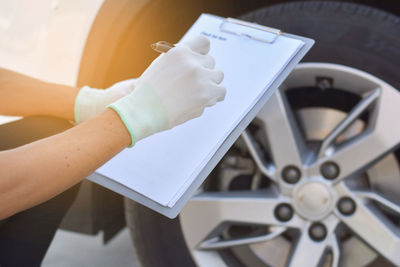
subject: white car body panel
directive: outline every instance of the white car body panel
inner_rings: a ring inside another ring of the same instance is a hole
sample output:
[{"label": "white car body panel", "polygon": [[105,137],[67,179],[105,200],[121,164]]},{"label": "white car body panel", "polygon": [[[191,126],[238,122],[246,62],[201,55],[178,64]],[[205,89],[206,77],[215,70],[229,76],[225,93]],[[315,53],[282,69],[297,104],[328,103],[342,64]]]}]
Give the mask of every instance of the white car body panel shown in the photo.
[{"label": "white car body panel", "polygon": [[104,0],[8,0],[0,0],[0,66],[44,80],[74,86],[77,81],[80,63],[86,40],[98,11]]},{"label": "white car body panel", "polygon": [[[40,79],[51,82],[74,86],[77,82],[81,58],[91,27],[104,0],[7,0],[0,0],[0,66],[18,72]],[[18,117],[0,116],[0,125],[20,118]]]}]

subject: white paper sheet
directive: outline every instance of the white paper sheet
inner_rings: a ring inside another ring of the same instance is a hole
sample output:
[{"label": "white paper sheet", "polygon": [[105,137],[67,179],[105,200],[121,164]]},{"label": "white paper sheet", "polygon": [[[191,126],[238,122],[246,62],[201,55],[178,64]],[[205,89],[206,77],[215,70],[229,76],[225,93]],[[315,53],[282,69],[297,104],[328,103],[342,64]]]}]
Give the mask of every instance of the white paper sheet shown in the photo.
[{"label": "white paper sheet", "polygon": [[132,148],[124,150],[96,171],[122,184],[164,206],[172,207],[194,180],[229,134],[253,106],[288,63],[304,44],[301,40],[280,36],[273,44],[269,44],[223,32],[219,29],[222,19],[211,15],[203,14],[185,35],[183,39],[200,34],[208,36],[211,42],[210,54],[216,59],[216,67],[224,72],[225,76],[223,84],[227,89],[227,94],[225,100],[212,107],[206,109],[202,116],[172,129],[154,135],[140,141]]}]

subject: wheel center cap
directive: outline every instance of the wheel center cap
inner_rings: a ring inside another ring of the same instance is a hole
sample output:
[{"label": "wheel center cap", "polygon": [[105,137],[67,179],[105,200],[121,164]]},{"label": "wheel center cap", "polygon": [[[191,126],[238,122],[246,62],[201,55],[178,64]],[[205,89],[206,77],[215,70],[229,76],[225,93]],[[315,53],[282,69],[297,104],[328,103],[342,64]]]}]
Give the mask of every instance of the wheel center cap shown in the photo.
[{"label": "wheel center cap", "polygon": [[331,212],[334,205],[333,195],[329,187],[323,183],[318,181],[314,181],[301,184],[293,190],[293,204],[296,210],[299,214],[307,219],[315,221],[321,219]]}]

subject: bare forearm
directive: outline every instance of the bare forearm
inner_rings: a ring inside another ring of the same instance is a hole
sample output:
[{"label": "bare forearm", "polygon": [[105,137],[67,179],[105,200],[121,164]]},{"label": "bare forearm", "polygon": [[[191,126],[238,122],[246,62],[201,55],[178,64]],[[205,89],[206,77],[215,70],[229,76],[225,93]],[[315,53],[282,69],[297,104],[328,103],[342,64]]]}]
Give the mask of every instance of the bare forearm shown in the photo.
[{"label": "bare forearm", "polygon": [[5,115],[25,116],[34,115],[50,115],[71,120],[74,118],[74,104],[75,98],[79,89],[68,86],[44,82],[21,74],[0,68],[0,114]]},{"label": "bare forearm", "polygon": [[116,113],[110,109],[106,109],[102,114],[65,132],[12,150],[0,152],[0,168],[1,172],[0,189],[0,219],[4,218],[49,199],[70,187],[86,177],[129,144],[131,139],[128,132]]}]

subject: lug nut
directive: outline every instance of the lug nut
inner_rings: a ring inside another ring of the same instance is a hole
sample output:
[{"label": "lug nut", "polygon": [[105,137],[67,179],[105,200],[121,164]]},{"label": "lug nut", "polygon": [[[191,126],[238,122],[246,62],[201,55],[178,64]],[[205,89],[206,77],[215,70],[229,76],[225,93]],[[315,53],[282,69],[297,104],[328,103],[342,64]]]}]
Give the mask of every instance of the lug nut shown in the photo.
[{"label": "lug nut", "polygon": [[344,215],[350,215],[354,213],[356,209],[356,204],[353,199],[352,199],[349,197],[343,197],[338,201],[337,206],[338,210]]},{"label": "lug nut", "polygon": [[317,222],[311,225],[309,229],[309,234],[312,240],[316,241],[320,241],[324,240],[327,234],[327,230],[325,226],[321,223]]},{"label": "lug nut", "polygon": [[293,213],[294,213],[293,209],[290,205],[286,203],[282,203],[282,204],[277,205],[274,211],[274,214],[277,219],[283,222],[287,222],[288,221],[293,217]]},{"label": "lug nut", "polygon": [[331,161],[329,161],[324,163],[323,163],[320,168],[320,171],[323,176],[327,179],[332,180],[338,177],[340,172],[340,170],[339,166],[335,163]]},{"label": "lug nut", "polygon": [[287,166],[282,170],[281,175],[283,179],[286,183],[293,184],[297,183],[300,179],[301,177],[301,173],[299,169],[296,166],[290,165],[288,166]]},{"label": "lug nut", "polygon": [[328,89],[333,87],[333,79],[329,77],[317,77],[316,80],[316,85],[319,89],[324,90]]}]

